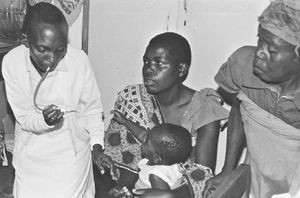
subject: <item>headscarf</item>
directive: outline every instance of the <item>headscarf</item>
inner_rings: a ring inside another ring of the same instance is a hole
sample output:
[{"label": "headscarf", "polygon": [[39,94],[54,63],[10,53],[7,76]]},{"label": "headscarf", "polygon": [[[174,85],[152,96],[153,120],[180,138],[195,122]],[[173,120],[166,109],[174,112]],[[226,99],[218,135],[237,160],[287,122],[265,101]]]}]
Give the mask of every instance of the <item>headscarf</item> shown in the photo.
[{"label": "headscarf", "polygon": [[259,17],[258,20],[260,24],[263,28],[267,30],[291,44],[296,46],[295,52],[300,46],[300,0],[273,0],[270,4],[263,12]]}]

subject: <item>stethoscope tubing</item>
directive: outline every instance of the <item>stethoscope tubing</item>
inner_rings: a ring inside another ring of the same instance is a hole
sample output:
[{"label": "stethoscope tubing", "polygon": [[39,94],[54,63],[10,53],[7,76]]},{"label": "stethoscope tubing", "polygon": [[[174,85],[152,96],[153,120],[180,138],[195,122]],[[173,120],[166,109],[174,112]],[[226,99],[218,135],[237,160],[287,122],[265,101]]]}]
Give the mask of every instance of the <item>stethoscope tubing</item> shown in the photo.
[{"label": "stethoscope tubing", "polygon": [[50,66],[45,70],[47,71],[43,74],[41,79],[37,85],[37,87],[35,88],[33,100],[35,108],[41,111],[43,111],[43,109],[38,106],[36,102],[36,99],[38,91],[43,81],[44,81],[48,74],[50,70]]}]

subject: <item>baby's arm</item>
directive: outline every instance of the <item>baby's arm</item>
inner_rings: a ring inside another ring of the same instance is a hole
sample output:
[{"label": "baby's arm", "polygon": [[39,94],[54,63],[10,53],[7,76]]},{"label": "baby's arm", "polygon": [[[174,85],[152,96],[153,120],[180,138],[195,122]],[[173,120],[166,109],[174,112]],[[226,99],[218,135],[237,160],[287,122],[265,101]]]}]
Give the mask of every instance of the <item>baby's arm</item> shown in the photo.
[{"label": "baby's arm", "polygon": [[150,174],[149,176],[149,180],[151,184],[151,187],[155,189],[168,190],[170,190],[170,187],[167,182],[166,182],[158,176],[153,174]]}]

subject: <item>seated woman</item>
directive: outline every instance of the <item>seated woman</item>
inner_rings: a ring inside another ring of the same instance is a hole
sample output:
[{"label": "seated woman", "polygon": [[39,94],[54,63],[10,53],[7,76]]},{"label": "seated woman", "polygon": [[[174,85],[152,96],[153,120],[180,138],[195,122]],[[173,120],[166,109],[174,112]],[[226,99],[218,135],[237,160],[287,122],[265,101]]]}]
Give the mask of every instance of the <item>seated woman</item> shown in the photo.
[{"label": "seated woman", "polygon": [[209,167],[214,171],[216,162],[217,147],[220,125],[220,120],[225,120],[228,116],[228,111],[221,106],[221,99],[217,93],[212,89],[205,89],[198,91],[184,85],[183,83],[187,76],[191,62],[191,50],[188,41],[182,36],[176,33],[169,32],[158,35],[151,39],[146,49],[143,59],[144,64],[143,69],[143,74],[144,84],[132,85],[127,87],[119,92],[117,100],[115,104],[114,116],[105,135],[105,153],[117,162],[125,165],[136,170],[138,162],[142,159],[141,154],[141,144],[147,136],[148,131],[156,125],[162,123],[170,123],[183,126],[191,133],[193,141],[193,150],[190,156],[191,161]]}]

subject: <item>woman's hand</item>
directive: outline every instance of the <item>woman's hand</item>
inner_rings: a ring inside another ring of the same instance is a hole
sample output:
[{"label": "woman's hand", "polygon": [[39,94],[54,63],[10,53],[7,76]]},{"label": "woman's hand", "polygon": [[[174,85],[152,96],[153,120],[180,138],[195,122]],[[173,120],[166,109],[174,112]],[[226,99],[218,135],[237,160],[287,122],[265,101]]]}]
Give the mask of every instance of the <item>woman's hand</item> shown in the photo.
[{"label": "woman's hand", "polygon": [[219,185],[223,183],[228,176],[230,174],[227,172],[223,171],[214,177],[206,181],[205,187],[202,193],[203,198],[207,198]]},{"label": "woman's hand", "polygon": [[129,121],[122,113],[117,110],[113,110],[110,112],[114,114],[114,117],[111,119],[113,119],[119,123],[124,125],[127,126],[127,122]]},{"label": "woman's hand", "polygon": [[143,142],[145,140],[147,133],[146,129],[145,129],[132,121],[128,119],[120,112],[116,110],[112,110],[114,111],[110,111],[115,115],[113,116],[115,117],[111,118],[120,124],[122,124],[128,128],[132,135],[136,137],[140,142]]},{"label": "woman's hand", "polygon": [[112,179],[116,181],[118,178],[117,170],[111,158],[108,156],[104,154],[102,147],[100,144],[97,144],[93,146],[92,157],[94,163],[97,167],[101,173],[102,174],[104,174],[106,168],[110,169],[110,174],[112,178]]},{"label": "woman's hand", "polygon": [[47,106],[46,106],[42,112],[43,114],[44,119],[47,125],[51,126],[55,125],[60,122],[62,121],[64,113],[61,110],[58,106],[52,104]]},{"label": "woman's hand", "polygon": [[136,197],[143,198],[175,198],[175,197],[172,193],[171,191],[162,190],[156,189],[139,189],[137,190],[133,189],[132,192]]}]

